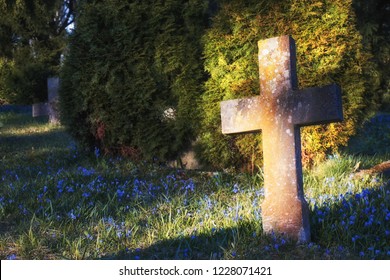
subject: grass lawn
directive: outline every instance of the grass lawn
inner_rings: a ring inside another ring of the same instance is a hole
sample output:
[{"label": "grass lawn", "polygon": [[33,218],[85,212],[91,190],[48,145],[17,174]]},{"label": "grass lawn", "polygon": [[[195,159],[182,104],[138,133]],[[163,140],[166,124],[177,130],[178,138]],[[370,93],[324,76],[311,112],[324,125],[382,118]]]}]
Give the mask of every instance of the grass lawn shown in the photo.
[{"label": "grass lawn", "polygon": [[304,172],[305,193],[310,209],[312,244],[296,244],[283,236],[266,236],[262,234],[262,225],[260,204],[264,198],[262,172],[253,175],[218,172],[201,172],[177,170],[141,162],[135,163],[125,159],[103,157],[98,150],[89,154],[80,149],[62,127],[49,125],[46,118],[34,119],[28,114],[8,112],[0,112],[0,259],[390,259],[390,189],[389,176],[371,174],[355,177],[354,172],[356,167],[367,168],[390,158],[390,122],[386,118],[369,122],[341,154],[332,156],[326,161],[312,170]]}]

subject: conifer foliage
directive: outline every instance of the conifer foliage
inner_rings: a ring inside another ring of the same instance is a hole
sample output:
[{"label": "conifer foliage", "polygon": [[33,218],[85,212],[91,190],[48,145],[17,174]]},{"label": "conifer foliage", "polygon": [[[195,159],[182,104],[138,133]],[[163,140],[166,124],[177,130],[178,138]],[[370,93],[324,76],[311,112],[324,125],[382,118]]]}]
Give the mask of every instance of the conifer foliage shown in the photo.
[{"label": "conifer foliage", "polygon": [[257,57],[257,41],[276,36],[291,35],[296,40],[299,88],[338,83],[342,89],[345,122],[340,123],[302,128],[303,162],[310,165],[324,158],[327,153],[334,153],[341,146],[345,144],[368,113],[377,109],[386,86],[384,76],[378,79],[378,74],[384,67],[374,59],[360,33],[364,25],[358,22],[352,0],[271,0],[250,0],[246,1],[234,0],[162,0],[150,1],[91,0],[79,2],[75,30],[71,37],[61,76],[61,101],[62,121],[76,138],[91,147],[101,147],[104,151],[124,154],[139,158],[166,160],[175,157],[186,149],[192,141],[197,140],[197,153],[203,162],[219,168],[256,166],[261,164],[261,136],[253,134],[237,136],[225,136],[221,134],[220,101],[260,94],[259,89]]},{"label": "conifer foliage", "polygon": [[0,103],[29,104],[34,102],[47,101],[47,77],[57,75],[60,67],[60,60],[61,54],[66,44],[67,28],[72,22],[77,0],[0,0]]},{"label": "conifer foliage", "polygon": [[219,101],[259,94],[257,56],[257,40],[289,34],[295,39],[297,47],[298,80],[300,88],[336,83],[342,86],[344,115],[346,120],[342,123],[302,128],[303,160],[304,164],[310,164],[324,158],[327,153],[335,152],[340,145],[344,145],[368,111],[376,108],[374,92],[370,91],[376,84],[368,72],[376,67],[370,61],[371,55],[363,48],[361,36],[356,26],[356,20],[351,0],[341,0],[321,1],[317,0],[261,1],[247,1],[231,0],[221,2],[219,13],[213,18],[213,24],[204,37],[205,47],[205,68],[210,75],[206,83],[201,108],[204,113],[202,121],[202,131],[200,135],[200,147],[203,159],[215,166],[225,167],[233,164],[238,167],[248,164],[261,164],[261,137],[257,135],[225,136],[221,134],[219,111]]},{"label": "conifer foliage", "polygon": [[79,8],[75,32],[71,35],[69,49],[62,72],[60,93],[63,121],[73,135],[85,144],[102,148],[106,152],[120,153],[135,157],[164,160],[174,157],[191,143],[198,123],[197,103],[202,91],[204,76],[202,57],[201,37],[208,19],[208,1],[200,0],[190,0],[126,1],[116,0],[108,1],[96,0],[94,1],[82,1]]}]

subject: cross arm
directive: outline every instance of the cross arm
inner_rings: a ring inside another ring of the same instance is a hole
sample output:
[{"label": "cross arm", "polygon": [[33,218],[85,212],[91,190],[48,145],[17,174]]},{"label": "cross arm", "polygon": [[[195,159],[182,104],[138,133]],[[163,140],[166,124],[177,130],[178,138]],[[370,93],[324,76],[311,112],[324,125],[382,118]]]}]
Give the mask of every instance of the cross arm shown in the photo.
[{"label": "cross arm", "polygon": [[334,84],[322,87],[309,88],[297,91],[290,95],[290,102],[294,103],[293,118],[293,123],[296,125],[303,126],[329,123],[343,120],[341,89],[338,85]]},{"label": "cross arm", "polygon": [[261,129],[260,125],[261,121],[261,114],[260,97],[256,95],[256,97],[223,101],[221,103],[221,109],[222,131],[223,134],[230,134],[257,131]]}]

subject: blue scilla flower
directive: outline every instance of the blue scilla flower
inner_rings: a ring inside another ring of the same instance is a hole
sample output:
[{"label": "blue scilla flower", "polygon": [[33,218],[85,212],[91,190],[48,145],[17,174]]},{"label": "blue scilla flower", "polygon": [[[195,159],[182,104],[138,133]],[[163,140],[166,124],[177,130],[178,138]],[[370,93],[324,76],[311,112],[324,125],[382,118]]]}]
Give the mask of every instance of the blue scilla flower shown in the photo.
[{"label": "blue scilla flower", "polygon": [[325,184],[330,185],[335,181],[335,177],[326,177],[325,180]]},{"label": "blue scilla flower", "polygon": [[87,198],[91,196],[91,193],[87,192],[83,192],[82,196],[85,198]]},{"label": "blue scilla flower", "polygon": [[258,198],[256,196],[252,202],[252,207],[256,208],[259,204]]},{"label": "blue scilla flower", "polygon": [[358,235],[356,235],[352,237],[352,242],[354,242],[354,243],[361,237]]},{"label": "blue scilla flower", "polygon": [[352,225],[354,224],[356,220],[356,216],[355,215],[351,215],[349,218],[349,224]]},{"label": "blue scilla flower", "polygon": [[166,178],[168,182],[171,181],[176,181],[176,179],[175,174],[168,174],[166,177]]},{"label": "blue scilla flower", "polygon": [[89,240],[93,240],[93,236],[91,234],[87,233],[86,236],[87,239]]},{"label": "blue scilla flower", "polygon": [[61,174],[63,171],[64,173],[64,168],[61,167],[61,168],[57,170],[56,174],[57,176]]},{"label": "blue scilla flower", "polygon": [[115,220],[111,217],[109,217],[105,218],[104,216],[103,221],[107,222],[107,224],[111,225],[115,225]]},{"label": "blue scilla flower", "polygon": [[183,257],[187,258],[189,256],[188,252],[189,254],[189,249],[187,248],[186,247],[183,251]]},{"label": "blue scilla flower", "polygon": [[61,190],[61,193],[64,187],[65,181],[62,179],[58,181],[57,184],[57,191],[60,192]]},{"label": "blue scilla flower", "polygon": [[345,221],[342,221],[341,224],[344,228],[345,229],[347,230],[349,226],[348,225]]},{"label": "blue scilla flower", "polygon": [[350,209],[350,205],[347,200],[343,199],[342,202],[343,208],[347,210],[349,210]]},{"label": "blue scilla flower", "polygon": [[325,202],[328,198],[329,196],[327,194],[323,194],[318,197],[320,201]]},{"label": "blue scilla flower", "polygon": [[371,193],[370,189],[364,189],[362,192],[362,197],[364,198],[368,197]]},{"label": "blue scilla flower", "polygon": [[125,192],[124,190],[118,189],[116,193],[117,193],[118,198],[122,198],[124,196]]},{"label": "blue scilla flower", "polygon": [[239,192],[239,186],[236,182],[233,186],[233,193],[235,194]]},{"label": "blue scilla flower", "polygon": [[386,211],[387,209],[386,213],[387,211],[386,215],[385,220],[388,221],[390,220],[390,212],[387,208]]},{"label": "blue scilla flower", "polygon": [[42,202],[42,199],[44,195],[45,194],[41,193],[37,195],[37,198],[39,202]]},{"label": "blue scilla flower", "polygon": [[77,218],[72,209],[69,213],[68,211],[68,217],[73,220],[75,220]]},{"label": "blue scilla flower", "polygon": [[257,220],[261,220],[261,210],[255,209],[257,210],[254,210],[255,219]]},{"label": "blue scilla flower", "polygon": [[195,185],[192,179],[188,179],[190,180],[187,180],[185,187],[185,190],[188,191],[194,192],[195,190]]},{"label": "blue scilla flower", "polygon": [[223,215],[227,218],[229,215],[229,211],[225,209],[224,209],[222,213],[223,213]]},{"label": "blue scilla flower", "polygon": [[213,208],[213,203],[210,198],[206,195],[205,195],[204,199],[206,203],[206,209],[211,210],[209,209]]},{"label": "blue scilla flower", "polygon": [[358,193],[356,194],[355,195],[355,200],[359,200],[362,199],[362,194]]},{"label": "blue scilla flower", "polygon": [[17,258],[16,254],[12,254],[8,256],[7,255],[7,260],[16,260]]},{"label": "blue scilla flower", "polygon": [[88,169],[83,167],[79,167],[78,170],[83,176],[90,176],[94,174],[95,174],[95,170],[93,169]]},{"label": "blue scilla flower", "polygon": [[368,221],[367,220],[364,224],[365,227],[368,227],[372,225],[374,221],[375,218],[374,215],[370,215]]},{"label": "blue scilla flower", "polygon": [[261,197],[263,197],[265,193],[265,192],[264,188],[260,188],[262,189],[258,190],[255,192],[256,196]]},{"label": "blue scilla flower", "polygon": [[94,152],[96,158],[99,158],[100,156],[100,149],[97,147],[95,147]]}]

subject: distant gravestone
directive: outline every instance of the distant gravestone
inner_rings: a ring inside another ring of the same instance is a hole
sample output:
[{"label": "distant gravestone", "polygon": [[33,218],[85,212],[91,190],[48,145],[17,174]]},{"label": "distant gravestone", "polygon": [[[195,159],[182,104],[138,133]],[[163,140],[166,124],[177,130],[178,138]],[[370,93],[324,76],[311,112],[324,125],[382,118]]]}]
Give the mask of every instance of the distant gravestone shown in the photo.
[{"label": "distant gravestone", "polygon": [[48,97],[48,102],[42,103],[36,103],[32,105],[32,116],[34,117],[45,116],[49,116],[49,122],[53,124],[58,124],[59,122],[58,98],[59,82],[59,78],[57,77],[52,77],[47,79]]},{"label": "distant gravestone", "polygon": [[335,85],[297,90],[295,41],[289,36],[283,36],[264,40],[258,42],[259,52],[259,72],[261,95],[251,98],[223,101],[221,105],[222,131],[225,134],[262,131],[263,143],[265,199],[261,206],[262,210],[263,229],[265,233],[283,233],[300,242],[310,242],[310,229],[307,203],[304,198],[302,173],[300,127],[308,125],[321,124],[343,120],[341,94],[339,86]]},{"label": "distant gravestone", "polygon": [[59,107],[58,109],[59,98],[58,94],[59,88],[59,78],[57,77],[50,77],[52,78],[48,78],[47,82],[48,92],[48,106],[49,122],[53,124],[58,124],[59,122]]},{"label": "distant gravestone", "polygon": [[32,116],[34,117],[47,116],[49,114],[48,105],[47,103],[36,103],[32,105]]}]

